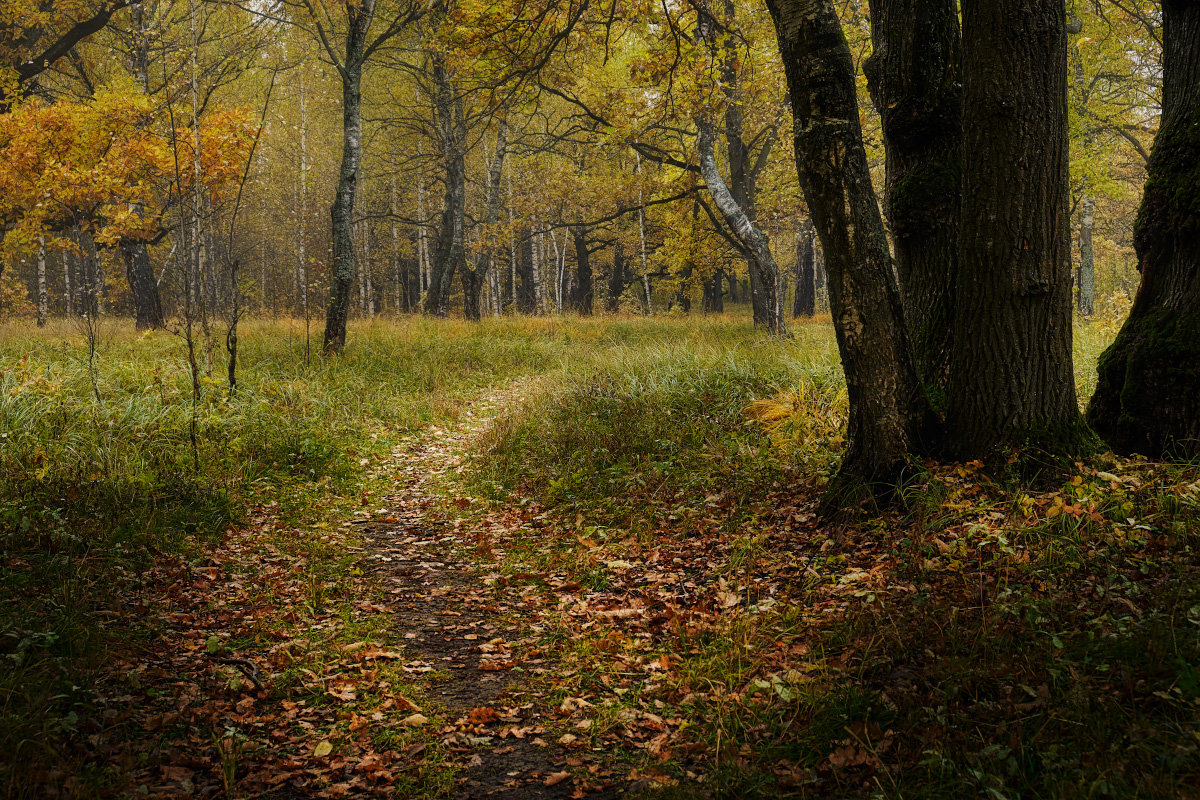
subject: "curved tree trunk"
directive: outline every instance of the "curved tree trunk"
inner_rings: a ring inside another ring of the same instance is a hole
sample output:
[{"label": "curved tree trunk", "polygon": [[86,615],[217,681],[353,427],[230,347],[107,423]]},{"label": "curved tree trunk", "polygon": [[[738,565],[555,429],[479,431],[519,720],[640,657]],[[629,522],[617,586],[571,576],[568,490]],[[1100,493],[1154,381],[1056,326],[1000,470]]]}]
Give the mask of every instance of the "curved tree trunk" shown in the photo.
[{"label": "curved tree trunk", "polygon": [[948,386],[955,282],[958,271],[958,243],[960,184],[963,133],[960,37],[957,0],[873,0],[870,4],[873,53],[864,65],[874,106],[880,112],[886,155],[885,209],[890,223],[902,298],[919,370],[933,397],[942,397]]},{"label": "curved tree trunk", "polygon": [[947,419],[949,449],[961,458],[991,457],[1000,447],[1034,447],[1062,458],[1085,452],[1093,440],[1078,410],[1072,364],[1072,315],[1067,144],[1067,88],[1065,10],[1062,0],[968,0],[963,7],[964,119],[962,214],[959,247],[962,278],[958,283]]},{"label": "curved tree trunk", "polygon": [[1098,384],[1087,411],[1088,422],[1116,451],[1193,458],[1200,456],[1200,4],[1192,0],[1164,0],[1163,115],[1148,166],[1148,178],[1135,226],[1135,243],[1142,279],[1131,312],[1113,344],[1103,353],[1098,366]]},{"label": "curved tree trunk", "polygon": [[779,293],[779,268],[770,250],[768,237],[753,222],[734,198],[718,168],[714,153],[715,138],[712,126],[706,119],[697,121],[699,166],[708,191],[722,217],[753,263],[750,273],[755,322],[774,333],[784,333]]},{"label": "curved tree trunk", "polygon": [[793,108],[796,158],[801,187],[825,253],[831,310],[849,396],[848,443],[835,489],[876,482],[890,488],[900,479],[912,454],[920,449],[932,415],[920,381],[904,325],[901,300],[862,141],[853,62],[832,0],[767,0],[774,21]]}]

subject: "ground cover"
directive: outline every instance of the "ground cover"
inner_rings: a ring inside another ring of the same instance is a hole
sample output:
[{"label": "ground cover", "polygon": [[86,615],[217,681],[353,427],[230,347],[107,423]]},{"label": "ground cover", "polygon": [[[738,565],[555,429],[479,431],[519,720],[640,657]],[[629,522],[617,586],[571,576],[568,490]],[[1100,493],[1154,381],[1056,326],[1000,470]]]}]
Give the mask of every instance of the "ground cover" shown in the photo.
[{"label": "ground cover", "polygon": [[[98,402],[73,330],[38,336],[7,329],[0,341],[3,578],[2,627],[5,796],[444,797],[512,796],[1171,797],[1186,794],[1198,777],[1200,472],[1108,456],[1038,477],[985,474],[978,464],[928,465],[895,511],[834,529],[816,517],[817,500],[837,457],[844,396],[827,323],[806,324],[784,343],[754,333],[743,318],[685,319],[461,322],[382,321],[353,330],[350,352],[335,361],[305,358],[302,330],[284,323],[257,323],[247,336],[241,393],[229,399],[215,378],[203,383],[199,468],[188,435],[194,405],[177,338],[112,330],[96,364]],[[1090,360],[1112,333],[1099,323],[1082,329],[1076,358]]]}]

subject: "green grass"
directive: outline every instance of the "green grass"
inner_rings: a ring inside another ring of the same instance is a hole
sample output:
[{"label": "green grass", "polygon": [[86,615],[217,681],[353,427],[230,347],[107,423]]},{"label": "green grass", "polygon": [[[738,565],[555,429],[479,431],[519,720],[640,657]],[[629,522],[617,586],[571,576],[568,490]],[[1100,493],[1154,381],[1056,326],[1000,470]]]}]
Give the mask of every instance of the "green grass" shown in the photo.
[{"label": "green grass", "polygon": [[[694,578],[702,585],[723,576],[762,573],[770,560],[800,559],[806,566],[771,612],[734,616],[705,633],[646,639],[640,653],[670,652],[676,667],[671,685],[645,697],[633,688],[624,702],[663,702],[660,712],[694,719],[708,790],[718,797],[1076,798],[1186,796],[1200,778],[1200,677],[1200,547],[1200,498],[1195,467],[1163,467],[1101,458],[1074,479],[1053,488],[994,484],[970,467],[937,468],[906,491],[906,509],[839,534],[833,550],[827,533],[780,543],[755,525],[763,501],[790,483],[801,493],[836,466],[844,393],[827,329],[804,325],[798,342],[774,343],[751,337],[675,345],[614,348],[585,369],[563,374],[498,423],[476,449],[471,482],[496,497],[530,498],[558,510],[561,541],[516,542],[509,556],[534,562],[546,556],[588,588],[609,590],[570,559],[580,527],[606,551],[618,552],[626,529],[644,533],[645,545],[695,535],[698,547],[716,532],[724,543],[706,552],[710,570]],[[594,637],[562,633],[557,640],[580,688],[602,693],[621,673],[605,674],[605,656],[614,646],[600,630]],[[1094,319],[1076,324],[1076,377],[1081,406],[1093,392],[1095,360],[1118,328],[1112,320]],[[838,596],[827,616],[811,612],[830,603],[829,587],[857,568],[857,564],[886,564],[888,581],[908,587]],[[654,797],[694,796],[695,787],[685,782],[648,791]],[[787,647],[802,644],[807,656],[793,657]],[[672,704],[694,694],[686,708]]]},{"label": "green grass", "polygon": [[[303,330],[294,323],[251,322],[242,326],[238,395],[229,399],[224,383],[224,350],[218,343],[200,341],[201,395],[194,404],[183,339],[165,332],[135,333],[127,323],[104,322],[95,366],[99,400],[93,394],[81,330],[63,321],[42,330],[13,323],[0,326],[0,687],[0,760],[13,765],[0,787],[0,796],[23,796],[22,767],[51,764],[82,718],[94,710],[90,678],[109,656],[109,646],[126,634],[101,629],[103,613],[136,585],[155,552],[193,554],[262,503],[293,527],[343,515],[370,486],[370,468],[407,433],[452,417],[462,403],[496,382],[554,369],[580,357],[580,344],[658,334],[586,323],[564,324],[547,320],[489,321],[481,325],[413,318],[353,325],[348,352],[337,358],[306,357]],[[198,447],[193,451],[190,432],[194,418]]]},{"label": "green grass", "polygon": [[[652,530],[669,518],[697,516],[708,504],[744,509],[763,497],[765,488],[784,477],[786,467],[763,429],[746,414],[747,406],[809,379],[837,393],[842,381],[827,325],[797,326],[793,340],[773,340],[750,331],[699,327],[692,324],[686,327],[687,339],[667,344],[625,341],[596,357],[586,369],[573,370],[548,381],[524,405],[501,417],[476,448],[473,477],[476,488],[501,498],[517,487],[551,504],[582,512],[600,524],[638,531]],[[828,465],[834,456],[826,449],[816,455]]]},{"label": "green grass", "polygon": [[[588,590],[609,590],[612,576],[579,548],[579,534],[612,549],[627,538],[686,537],[715,529],[729,541],[704,578],[752,576],[768,562],[793,558],[759,529],[779,491],[816,492],[837,465],[846,395],[828,322],[794,326],[794,338],[780,342],[753,331],[744,317],[490,320],[479,325],[414,318],[357,324],[343,357],[306,357],[303,329],[294,323],[251,322],[243,327],[238,395],[228,398],[223,382],[223,348],[201,342],[202,395],[194,405],[182,340],[106,323],[96,364],[97,402],[78,330],[62,322],[43,331],[0,325],[0,761],[14,766],[0,782],[0,797],[31,797],[21,770],[46,767],[98,709],[90,680],[122,638],[142,633],[104,628],[105,612],[134,590],[155,553],[194,555],[264,506],[294,530],[333,524],[385,485],[373,469],[408,433],[452,419],[465,402],[508,380],[538,376],[475,447],[467,486],[497,502],[533,498],[566,521],[567,537],[514,547],[510,559],[556,559]],[[933,475],[907,492],[908,513],[876,521],[858,533],[873,546],[887,547],[901,578],[923,589],[883,611],[868,602],[816,631],[798,621],[808,599],[851,568],[841,553],[813,540],[806,575],[787,588],[791,599],[758,616],[686,640],[679,680],[694,686],[725,686],[727,701],[676,709],[698,720],[696,737],[719,732],[709,785],[719,796],[805,796],[814,775],[845,796],[998,797],[1167,796],[1195,772],[1196,607],[1192,563],[1198,513],[1195,496],[1177,490],[1195,475],[1173,472],[1115,490],[1086,484],[1062,487],[1062,503],[1092,502],[1105,525],[1028,505],[1020,487],[972,489],[976,476]],[[903,745],[905,772],[828,773],[829,759],[850,736],[880,736],[889,729],[914,732]],[[336,603],[347,555],[324,552],[316,533],[274,543],[310,556],[309,615]],[[1116,328],[1103,320],[1077,324],[1076,370],[1081,401],[1090,394],[1094,360]],[[763,659],[777,643],[803,640],[814,646],[801,681]],[[1124,617],[1089,612],[1073,599],[1097,585],[1141,609]],[[944,555],[930,541],[999,513],[1004,541],[964,535]],[[895,691],[895,672],[915,663],[940,686],[922,693]],[[1129,766],[1123,775],[1088,765],[1089,747]],[[563,636],[583,664],[609,645]],[[1037,701],[1014,729],[1000,702],[1031,703]],[[1168,538],[1179,561],[1143,552],[1159,536]],[[966,596],[992,598],[988,613],[974,612]],[[1121,695],[1129,677],[1146,689]],[[752,702],[733,702],[753,682]]]}]

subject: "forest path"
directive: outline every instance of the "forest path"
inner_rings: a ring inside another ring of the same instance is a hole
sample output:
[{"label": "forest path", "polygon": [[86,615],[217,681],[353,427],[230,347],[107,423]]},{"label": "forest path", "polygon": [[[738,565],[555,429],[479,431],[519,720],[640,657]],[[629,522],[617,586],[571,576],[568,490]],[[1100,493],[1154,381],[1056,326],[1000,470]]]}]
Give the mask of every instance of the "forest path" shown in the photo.
[{"label": "forest path", "polygon": [[[423,689],[423,716],[438,717],[445,723],[435,733],[453,762],[460,767],[455,797],[598,798],[619,796],[600,753],[580,751],[583,741],[572,735],[547,731],[555,712],[536,688],[538,681],[526,669],[545,674],[529,628],[483,576],[498,566],[482,532],[468,520],[443,521],[432,517],[444,491],[454,487],[471,442],[487,429],[500,410],[518,401],[525,385],[513,382],[480,396],[452,427],[433,426],[396,452],[396,489],[370,519],[356,521],[363,544],[362,570],[377,589],[377,601],[395,615],[395,645],[405,660],[404,668]],[[472,501],[462,497],[454,502],[464,509]]]}]

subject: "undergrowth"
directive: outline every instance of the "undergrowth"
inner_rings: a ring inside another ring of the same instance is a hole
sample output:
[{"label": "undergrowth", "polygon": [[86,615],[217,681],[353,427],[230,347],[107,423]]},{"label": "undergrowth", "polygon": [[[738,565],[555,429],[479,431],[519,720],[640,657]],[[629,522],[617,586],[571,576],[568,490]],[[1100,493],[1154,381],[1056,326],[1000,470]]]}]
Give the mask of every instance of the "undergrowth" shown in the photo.
[{"label": "undergrowth", "polygon": [[[801,326],[792,340],[779,341],[752,334],[711,342],[682,340],[678,343],[616,347],[597,357],[586,369],[570,371],[545,384],[522,405],[501,416],[477,445],[473,461],[474,487],[498,499],[517,489],[601,523],[640,532],[652,531],[668,521],[706,525],[715,508],[730,525],[764,497],[765,489],[791,476],[798,461],[786,462],[746,411],[796,384],[810,387],[811,396],[835,419],[843,391],[831,338],[823,325]],[[813,446],[803,452],[815,474],[826,474],[835,457],[828,448]],[[795,423],[780,434],[808,442],[809,434],[837,436],[824,425],[802,426]]]},{"label": "undergrowth", "polygon": [[[1105,456],[1079,465],[1059,483],[994,483],[973,464],[935,466],[904,492],[904,509],[836,532],[815,521],[813,491],[836,464],[846,397],[830,352],[819,347],[736,342],[716,350],[662,348],[613,353],[587,371],[567,376],[500,421],[475,449],[472,481],[495,496],[548,505],[562,518],[510,552],[534,569],[564,569],[593,603],[620,610],[671,589],[690,599],[663,628],[563,623],[547,640],[577,672],[566,691],[604,698],[601,720],[620,720],[652,710],[660,720],[683,720],[678,731],[634,760],[645,777],[634,785],[649,797],[694,797],[698,789],[717,797],[1075,798],[1191,796],[1200,780],[1200,538],[1200,474],[1194,466],[1166,466]],[[1093,391],[1095,358],[1116,330],[1103,319],[1077,326],[1076,367],[1080,402]],[[675,564],[677,584],[643,583],[636,570],[650,562]],[[629,677],[652,664],[654,680]]]},{"label": "undergrowth", "polygon": [[[102,322],[93,383],[80,328],[62,320],[40,331],[13,323],[0,326],[0,706],[0,797],[23,797],[35,791],[27,776],[51,769],[85,717],[99,712],[92,677],[132,635],[103,625],[112,608],[137,587],[154,556],[162,553],[197,559],[230,528],[246,522],[251,509],[264,510],[290,530],[340,518],[377,488],[367,474],[402,436],[429,423],[447,420],[480,389],[500,381],[557,368],[573,357],[577,343],[663,335],[663,330],[622,331],[621,326],[541,320],[488,321],[481,325],[413,318],[356,324],[346,354],[329,360],[309,352],[301,325],[253,321],[242,325],[238,394],[230,398],[224,384],[224,351],[218,340],[201,342],[201,393],[194,403],[183,340],[165,331],[136,333],[128,323]],[[306,549],[314,539],[304,535],[291,546]],[[195,421],[197,448],[190,443]]]}]

